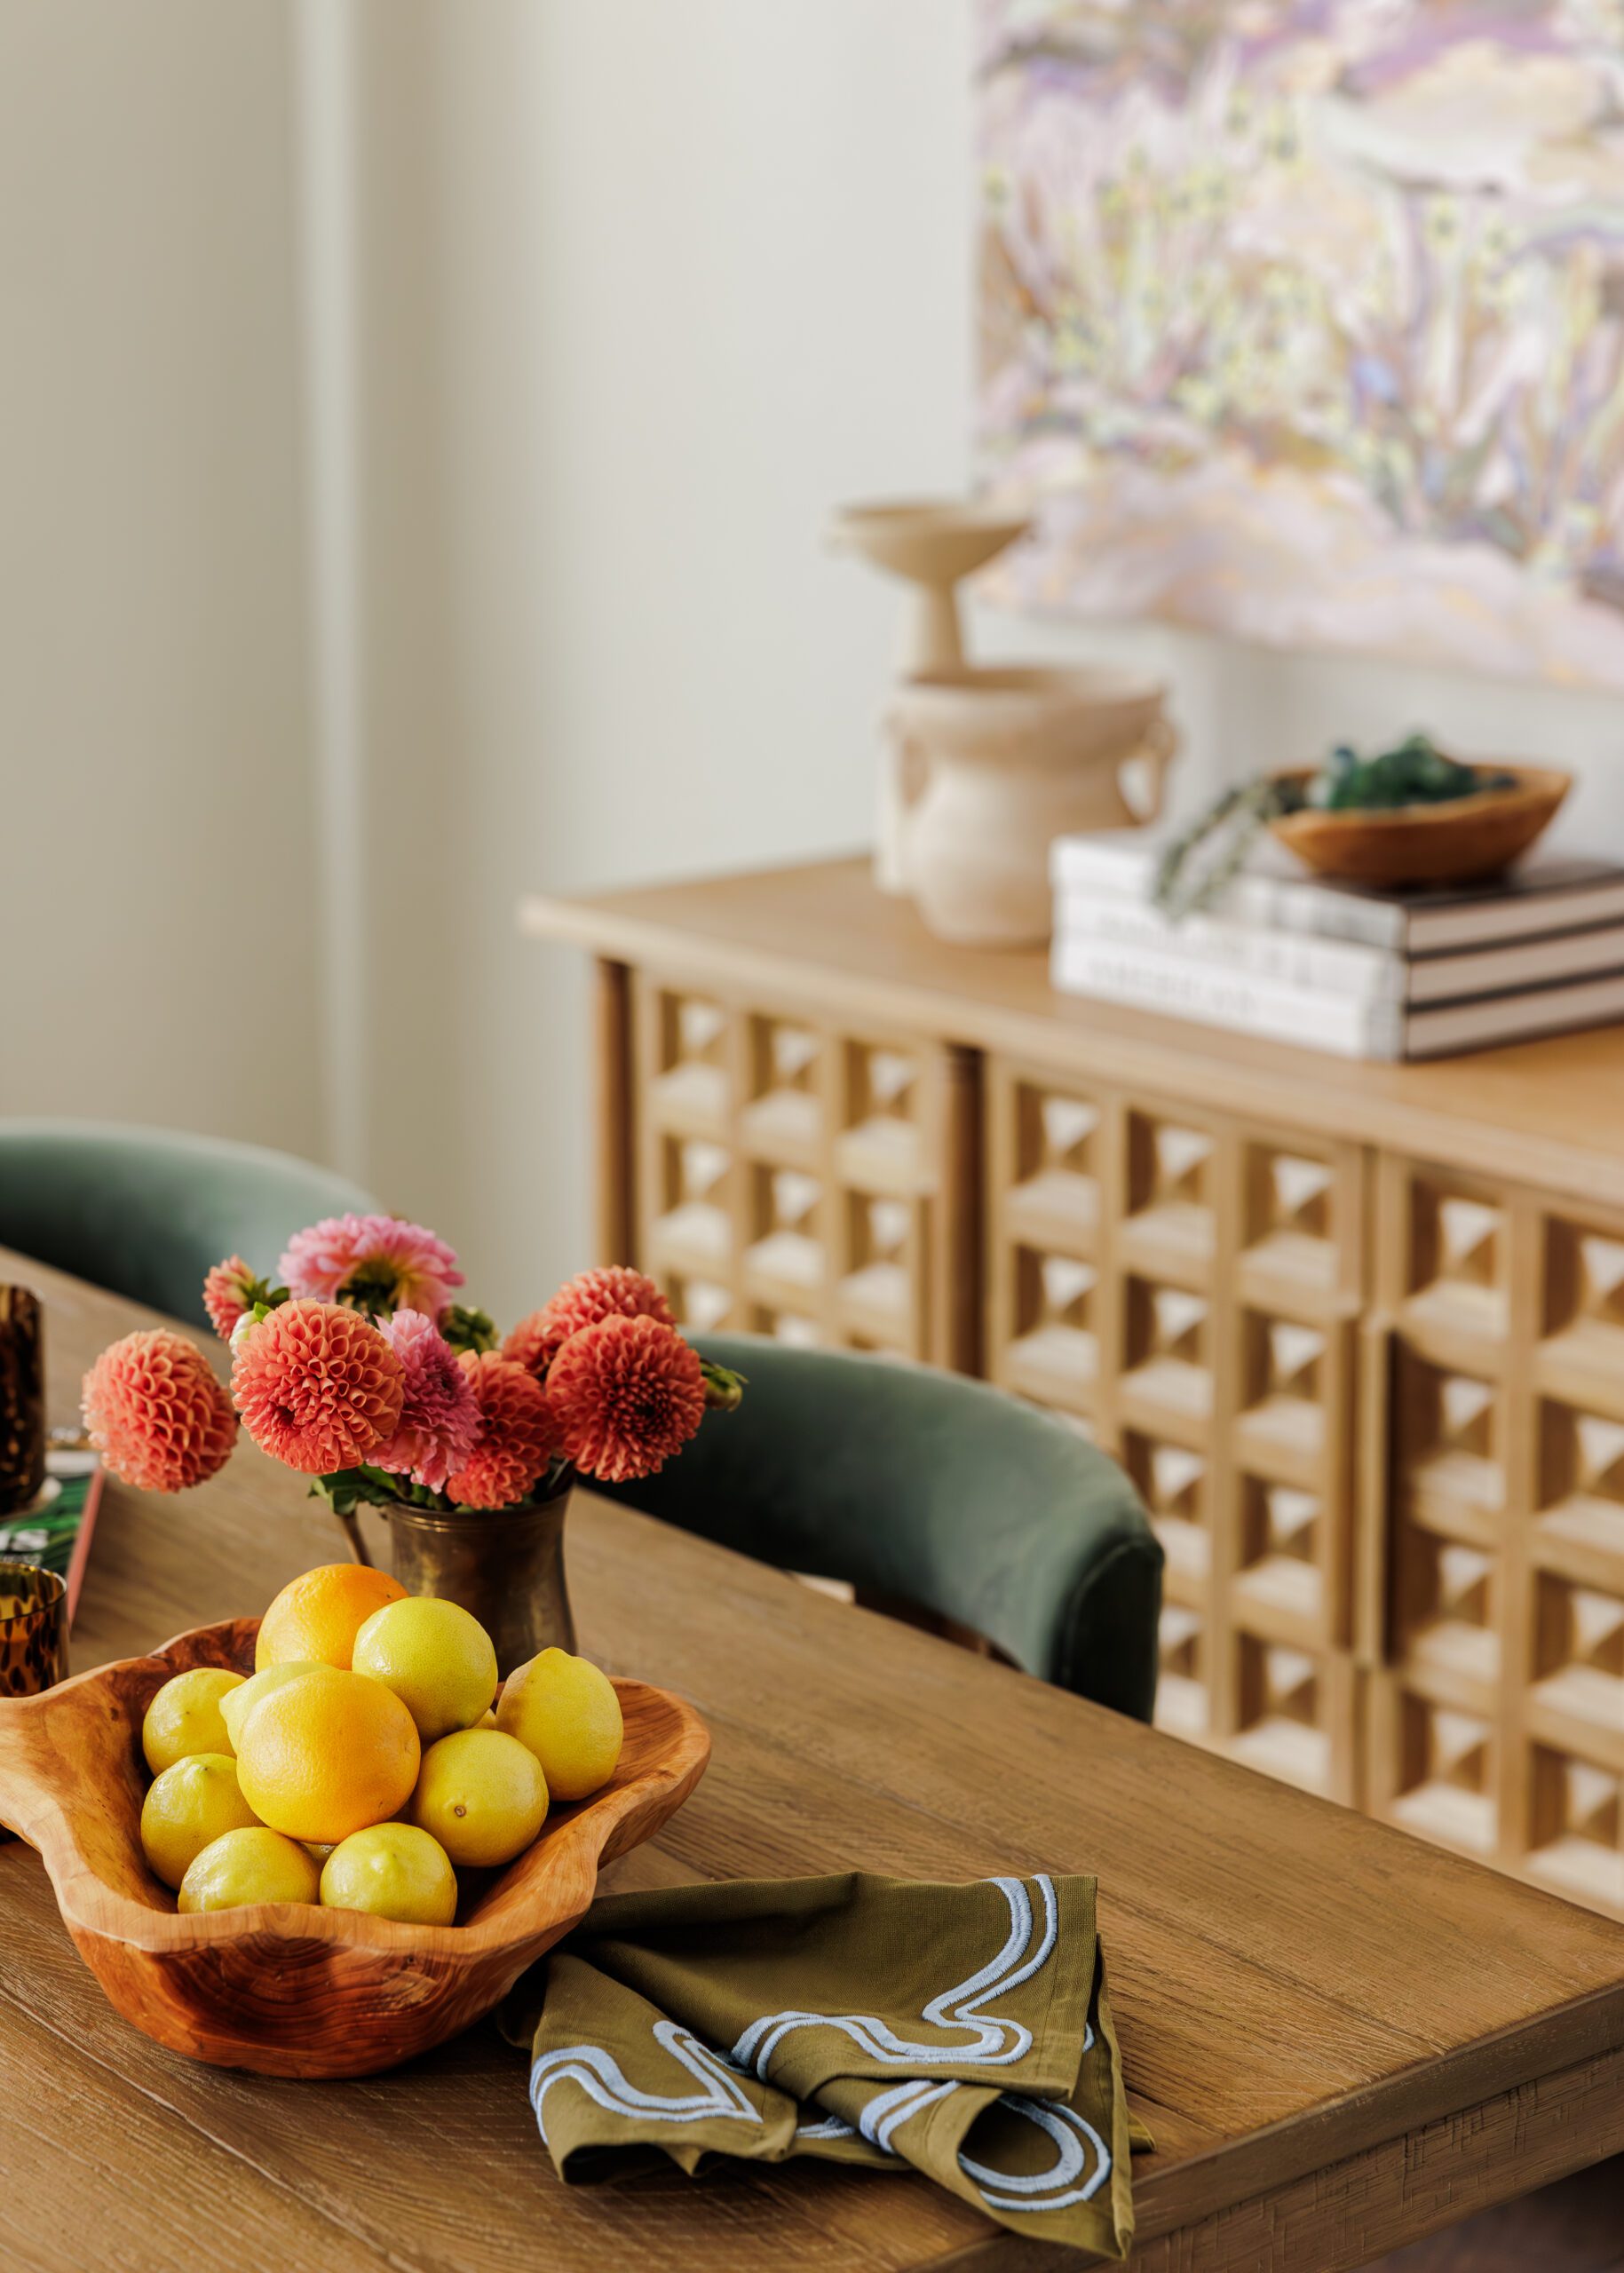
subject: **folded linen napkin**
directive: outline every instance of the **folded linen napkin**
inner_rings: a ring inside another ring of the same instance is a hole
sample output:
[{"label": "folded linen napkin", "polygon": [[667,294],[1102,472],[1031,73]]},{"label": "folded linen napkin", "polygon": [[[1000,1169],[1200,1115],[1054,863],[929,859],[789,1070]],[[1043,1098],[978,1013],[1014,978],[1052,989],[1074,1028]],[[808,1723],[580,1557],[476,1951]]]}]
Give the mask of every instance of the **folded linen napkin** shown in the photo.
[{"label": "folded linen napkin", "polygon": [[856,1873],[822,1878],[702,1884],[600,1899],[575,1934],[519,1984],[499,2016],[505,2034],[531,2051],[530,2095],[542,2136],[563,2177],[602,2175],[620,2148],[659,2146],[690,2174],[713,2151],[771,2162],[804,2153],[887,2169],[904,2160],[1011,2229],[1121,2260],[1133,2237],[1129,2148],[1151,2142],[1128,2113],[1095,1923],[1095,1880],[1084,1876],[1003,1877],[965,1884],[923,1883]]}]

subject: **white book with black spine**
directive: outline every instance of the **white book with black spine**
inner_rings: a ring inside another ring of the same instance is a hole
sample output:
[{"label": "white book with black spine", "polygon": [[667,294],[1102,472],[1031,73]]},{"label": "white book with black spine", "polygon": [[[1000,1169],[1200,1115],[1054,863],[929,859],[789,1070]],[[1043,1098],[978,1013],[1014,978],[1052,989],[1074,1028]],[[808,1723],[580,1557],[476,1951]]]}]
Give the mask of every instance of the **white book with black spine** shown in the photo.
[{"label": "white book with black spine", "polygon": [[1175,919],[1146,901],[1072,887],[1056,897],[1056,937],[1129,949],[1170,953],[1271,984],[1351,996],[1359,1000],[1438,1003],[1624,970],[1624,922],[1523,939],[1503,944],[1419,954],[1202,914]]},{"label": "white book with black spine", "polygon": [[1273,981],[1185,953],[1083,938],[1057,936],[1050,962],[1053,982],[1059,990],[1345,1056],[1381,1060],[1418,1059],[1624,1019],[1624,969],[1587,979],[1519,988],[1462,1002],[1416,1005]]},{"label": "white book with black spine", "polygon": [[[1249,867],[1226,887],[1211,914],[1227,923],[1359,944],[1406,955],[1430,954],[1624,923],[1624,867],[1610,862],[1537,852],[1509,875],[1477,884],[1387,892],[1333,879],[1304,877],[1282,851],[1265,839],[1249,856]],[[1059,899],[1069,903],[1099,893],[1148,906],[1158,865],[1174,833],[1164,827],[1058,838],[1051,851],[1051,874]]]}]

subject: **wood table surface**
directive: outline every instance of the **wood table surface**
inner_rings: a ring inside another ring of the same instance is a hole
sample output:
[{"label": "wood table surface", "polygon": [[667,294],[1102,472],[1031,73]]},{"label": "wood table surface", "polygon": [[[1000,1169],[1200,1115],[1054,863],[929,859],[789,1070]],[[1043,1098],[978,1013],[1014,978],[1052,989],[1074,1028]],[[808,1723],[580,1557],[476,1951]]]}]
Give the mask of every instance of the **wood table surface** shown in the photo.
[{"label": "wood table surface", "polygon": [[[1136,2163],[1137,2273],[1338,2273],[1476,2209],[1624,2149],[1624,1928],[937,1641],[831,1601],[777,1572],[585,1497],[570,1517],[570,1572],[583,1645],[609,1667],[677,1689],[699,1705],[715,1737],[709,1774],[659,1840],[614,1867],[614,1886],[861,1867],[932,1878],[1092,1871],[1131,2098],[1160,2143]],[[534,2269],[991,2269],[1066,2263],[1052,2246],[1011,2237],[918,2180],[816,2164],[717,2166],[696,2182],[669,2168],[568,2190],[555,2179],[528,2111],[524,2060],[485,2025],[395,2074],[338,2084],[278,2082],[201,2066],[155,2047],[110,2010],[67,1940],[38,1859],[15,1841],[0,1849],[0,2263],[18,2273],[178,2273],[198,2263],[265,2273],[534,2273]],[[257,1611],[289,1576],[340,1554],[332,1521],[245,1441],[221,1477],[170,1501],[108,1485],[73,1644],[76,1669],[147,1649],[187,1626]],[[97,1349],[149,1314],[4,1253],[0,1278],[22,1278],[45,1296],[52,1416],[72,1415],[80,1374]]]}]

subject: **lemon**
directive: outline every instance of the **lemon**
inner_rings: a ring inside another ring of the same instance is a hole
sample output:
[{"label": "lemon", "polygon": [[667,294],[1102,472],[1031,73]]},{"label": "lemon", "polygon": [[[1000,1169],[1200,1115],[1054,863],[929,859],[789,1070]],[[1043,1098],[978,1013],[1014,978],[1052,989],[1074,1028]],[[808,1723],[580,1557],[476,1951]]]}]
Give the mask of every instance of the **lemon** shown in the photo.
[{"label": "lemon", "polygon": [[242,1675],[224,1669],[198,1667],[174,1676],[160,1688],[148,1706],[142,1725],[142,1746],[148,1768],[155,1777],[184,1757],[204,1754],[230,1754],[234,1748],[221,1711],[224,1696],[245,1685]]},{"label": "lemon", "polygon": [[220,1708],[231,1749],[235,1750],[240,1743],[241,1729],[245,1719],[262,1697],[288,1679],[312,1669],[313,1660],[289,1660],[262,1669],[223,1697]]},{"label": "lemon", "polygon": [[497,1711],[497,1726],[526,1746],[540,1761],[552,1800],[566,1802],[588,1796],[610,1780],[619,1762],[623,1738],[623,1723],[618,1696],[609,1677],[589,1660],[553,1647],[543,1651],[509,1676]]},{"label": "lemon", "polygon": [[361,1830],[336,1846],[321,1870],[320,1894],[324,1906],[359,1910],[403,1922],[442,1926],[453,1923],[457,1900],[456,1878],[445,1850],[431,1834],[408,1824],[390,1823]]},{"label": "lemon", "polygon": [[504,1865],[532,1842],[543,1826],[548,1809],[548,1789],[540,1764],[525,1746],[498,1730],[471,1729],[447,1735],[426,1750],[410,1809],[411,1822],[437,1839],[456,1868]]},{"label": "lemon", "polygon": [[406,1705],[379,1683],[350,1671],[318,1664],[270,1689],[242,1720],[237,1772],[243,1794],[262,1822],[295,1841],[327,1845],[393,1815],[408,1799],[416,1780],[421,1750],[416,1730]]},{"label": "lemon", "polygon": [[424,1746],[474,1723],[490,1706],[497,1687],[498,1671],[495,1649],[486,1631],[468,1612],[454,1602],[429,1597],[414,1597],[384,1605],[368,1617],[354,1639],[353,1669],[382,1683],[400,1698],[410,1712]]},{"label": "lemon", "polygon": [[163,1769],[147,1791],[141,1811],[139,1830],[143,1852],[153,1873],[171,1889],[179,1889],[190,1864],[202,1850],[227,1832],[253,1826],[257,1819],[239,1787],[234,1760],[224,1753],[191,1754]]},{"label": "lemon", "polygon": [[179,1888],[178,1908],[183,1914],[266,1902],[317,1903],[320,1874],[313,1860],[298,1843],[262,1825],[230,1830],[202,1849],[188,1866]]}]

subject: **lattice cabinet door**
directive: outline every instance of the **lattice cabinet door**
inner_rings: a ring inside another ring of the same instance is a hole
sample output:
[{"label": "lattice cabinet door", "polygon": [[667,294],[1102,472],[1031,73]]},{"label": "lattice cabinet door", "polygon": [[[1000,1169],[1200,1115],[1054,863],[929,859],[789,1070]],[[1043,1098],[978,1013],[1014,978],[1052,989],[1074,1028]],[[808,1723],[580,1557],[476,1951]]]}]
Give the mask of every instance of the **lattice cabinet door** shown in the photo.
[{"label": "lattice cabinet door", "polygon": [[988,1372],[1005,1387],[1062,1412],[1121,1460],[1137,1484],[1167,1555],[1158,1719],[1161,1725],[1333,1797],[1355,1797],[1357,1733],[1351,1638],[1351,1514],[1355,1319],[1362,1289],[1364,1160],[1359,1150],[1057,1076],[1032,1065],[995,1060],[987,1072]]},{"label": "lattice cabinet door", "polygon": [[974,1222],[974,1192],[966,1209],[962,1189],[974,1170],[977,1060],[954,1047],[874,1031],[852,1034],[799,1010],[639,972],[632,991],[638,1260],[664,1283],[684,1324],[760,1332],[801,1346],[844,1345],[973,1368],[973,1277],[961,1254]]},{"label": "lattice cabinet door", "polygon": [[1488,1184],[1422,1163],[1389,1159],[1381,1163],[1377,1267],[1382,1300],[1396,1322],[1392,1519],[1382,1593],[1388,1624],[1370,1696],[1371,1804],[1411,1828],[1518,1872],[1572,1897],[1624,1916],[1624,1216],[1588,1216],[1525,1189]]}]

